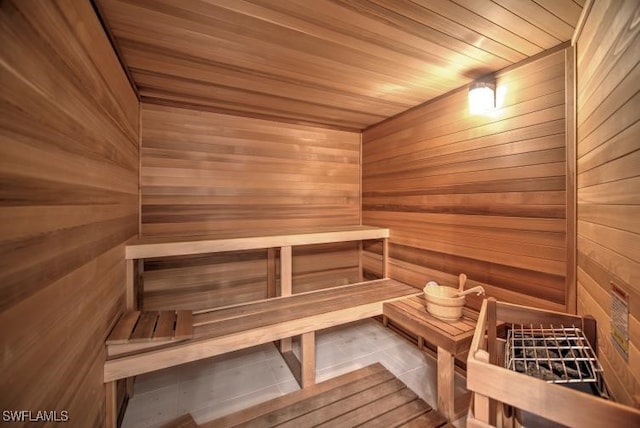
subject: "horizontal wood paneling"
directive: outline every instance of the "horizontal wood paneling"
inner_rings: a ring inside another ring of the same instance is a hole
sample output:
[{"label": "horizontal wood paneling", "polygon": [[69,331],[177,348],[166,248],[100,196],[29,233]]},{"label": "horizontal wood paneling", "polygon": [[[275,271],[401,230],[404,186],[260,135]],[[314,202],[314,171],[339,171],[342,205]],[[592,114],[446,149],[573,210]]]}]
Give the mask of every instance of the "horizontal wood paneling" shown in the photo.
[{"label": "horizontal wood paneling", "polygon": [[[307,229],[315,227],[356,225],[360,223],[360,133],[355,133],[148,104],[142,104],[142,149],[141,160],[142,236],[180,236],[238,232],[246,233],[277,229]],[[245,253],[231,253],[169,261],[150,261],[145,269],[144,306],[149,309],[216,306],[266,297],[267,264],[266,251]],[[349,245],[294,248],[294,292],[353,282],[358,279],[357,246]]]},{"label": "horizontal wood paneling", "polygon": [[[421,287],[430,279],[453,285],[459,272],[466,272],[472,285],[483,284],[490,294],[503,300],[552,309],[565,309],[566,243],[566,179],[564,50],[559,50],[497,75],[499,107],[491,117],[469,116],[467,109],[467,92],[465,88],[368,129],[363,134],[363,223],[390,227],[391,277]],[[374,245],[366,247],[364,267],[376,274],[380,248]]]},{"label": "horizontal wood paneling", "polygon": [[[605,377],[609,387],[616,400],[629,405],[640,406],[640,247],[640,169],[640,143],[638,138],[640,127],[639,71],[640,67],[640,7],[636,1],[599,1],[594,3],[577,44],[577,126],[577,159],[578,308],[579,314],[592,314],[598,321],[599,355],[605,369]],[[622,357],[610,340],[611,298],[611,281],[629,293],[629,327],[630,345],[628,361]]]},{"label": "horizontal wood paneling", "polygon": [[[145,263],[143,304],[145,310],[182,309],[202,309],[221,306],[267,298],[267,250],[233,252],[195,257],[183,257],[148,259]],[[293,248],[293,294],[357,282],[359,278],[357,243],[338,244],[297,247]],[[276,272],[279,278],[279,263]]]},{"label": "horizontal wood paneling", "polygon": [[307,228],[315,226],[333,226],[359,224],[359,173],[360,133],[337,131],[153,105],[142,104],[142,236],[166,236],[208,234],[238,229],[259,231],[269,228]]},{"label": "horizontal wood paneling", "polygon": [[271,0],[152,0],[99,0],[97,3],[144,101],[168,103],[248,116],[353,129],[362,129],[470,82],[474,79],[516,63],[570,39],[583,7],[571,0],[318,0],[310,2]]},{"label": "horizontal wood paneling", "polygon": [[85,1],[4,1],[0,3],[0,81],[2,85],[0,113],[0,334],[2,338],[0,394],[0,407],[4,410],[66,410],[73,426],[101,426],[104,421],[104,386],[103,382],[104,342],[114,318],[123,307],[125,274],[123,242],[138,233],[138,101],[89,2]]}]

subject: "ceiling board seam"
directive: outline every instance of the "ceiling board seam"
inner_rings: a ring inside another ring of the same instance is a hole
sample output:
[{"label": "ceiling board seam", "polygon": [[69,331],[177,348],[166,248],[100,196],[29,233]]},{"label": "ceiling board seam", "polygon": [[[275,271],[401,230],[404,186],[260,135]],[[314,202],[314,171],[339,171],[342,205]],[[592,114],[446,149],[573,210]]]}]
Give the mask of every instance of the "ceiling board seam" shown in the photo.
[{"label": "ceiling board seam", "polygon": [[[494,25],[511,34],[519,38],[523,38],[523,37],[509,29],[493,21],[489,21]],[[483,19],[487,19],[480,15],[475,11],[461,4],[456,0],[450,0],[458,5],[458,6],[467,10],[470,12],[482,17]],[[525,21],[521,17],[505,9],[491,0],[487,0],[492,3],[497,7],[499,7],[504,10],[511,15],[515,16],[520,20]],[[524,38],[527,42],[533,45],[538,47],[538,49],[543,50],[546,48],[537,43],[532,40]],[[537,28],[534,24],[528,23],[532,26]]]},{"label": "ceiling board seam", "polygon": [[[533,0],[537,5],[545,10],[549,13],[555,16],[560,20],[569,26],[574,28],[575,30],[575,24],[572,24],[564,19],[563,18],[544,6],[545,5],[541,4],[539,0]],[[574,0],[570,0],[572,1]]]},{"label": "ceiling board seam", "polygon": [[[500,0],[489,0],[497,6],[503,9],[507,12],[513,15],[530,24],[539,30],[557,41],[557,43],[561,43],[566,41],[551,33],[542,27],[533,23],[530,19],[515,12],[496,2]],[[550,14],[554,16],[556,15]]]},{"label": "ceiling board seam", "polygon": [[[505,10],[517,16],[524,21],[532,25],[537,28],[542,32],[546,34],[557,41],[558,44],[571,39],[562,40],[565,38],[558,34],[553,34],[547,29],[543,27],[539,24],[534,24],[530,17],[526,16],[524,9],[519,13],[510,9],[505,6],[503,6],[501,2],[508,1],[510,0],[491,0],[492,2],[497,4]],[[552,20],[554,18],[566,25],[566,23],[551,12],[541,6],[533,0],[531,2],[527,3],[520,0],[515,0],[518,5],[524,5],[528,4],[537,6],[541,9],[548,12],[550,16],[545,19],[537,21],[546,24],[548,20]],[[558,32],[562,32],[559,29]]]},{"label": "ceiling board seam", "polygon": [[[528,55],[512,47],[502,43],[493,38],[481,33],[466,25],[458,22],[452,21],[447,17],[443,15],[437,11],[425,6],[422,2],[418,3],[413,0],[409,0],[418,6],[435,14],[455,24],[465,28],[469,31],[474,33],[478,35],[515,52],[523,56],[522,60],[529,56]],[[468,44],[506,61],[512,63],[516,62],[503,57],[495,53],[488,51],[462,39],[457,38],[452,36],[448,36],[467,44]],[[486,19],[481,16],[476,14],[479,18]],[[510,32],[512,34],[517,37],[519,36]],[[436,31],[440,31],[441,30],[433,29]],[[473,11],[469,11],[470,13],[474,13]],[[446,35],[443,31],[442,33]]]},{"label": "ceiling board seam", "polygon": [[[371,44],[375,46],[380,46],[403,54],[418,60],[422,59],[426,55],[430,54],[428,49],[411,53],[410,49],[417,49],[407,45],[407,48],[399,49],[398,45],[386,43],[382,40],[377,40],[365,35],[361,32],[353,31],[349,31],[344,27],[339,27],[311,19],[307,16],[302,16],[289,10],[277,7],[279,4],[274,4],[270,7],[282,14],[310,25],[323,28],[346,37]],[[354,48],[352,44],[335,41],[325,37],[307,32],[295,27],[287,25],[283,25],[273,21],[267,20],[267,22],[277,25],[334,43],[349,48]],[[353,6],[353,2],[340,3],[342,7],[348,8],[354,12],[363,15],[366,13],[371,19],[386,24],[390,24],[374,14],[359,10]],[[508,62],[513,62],[498,55],[476,47],[479,50],[488,55],[500,58]],[[427,42],[432,43],[447,49],[451,49],[449,45],[434,42],[427,39],[423,39]],[[456,39],[453,37],[436,29],[433,29],[446,37]],[[466,55],[470,59],[476,61],[485,61],[485,60]],[[368,50],[356,49],[357,51],[368,54],[370,53]],[[412,32],[416,37],[421,38],[418,34]],[[473,46],[470,43],[462,41],[466,44]],[[403,18],[410,19],[401,15],[400,15]],[[453,49],[452,52],[458,52]]]},{"label": "ceiling board seam", "polygon": [[[410,17],[397,12],[383,5],[377,4],[378,7],[398,16],[400,19],[409,20],[419,25],[430,29],[438,33],[446,38],[455,40],[472,47],[486,54],[500,59],[511,64],[515,61],[502,57],[495,53],[486,50],[464,40],[459,39],[438,29]],[[442,47],[446,49],[451,49],[448,45],[427,39],[426,39],[418,32],[409,30],[406,28],[402,28],[405,30],[419,38],[421,38],[428,42]],[[399,24],[386,21],[379,16],[372,13],[367,13],[373,19],[382,23],[398,25]],[[526,55],[492,39],[491,40],[498,44],[514,51],[526,57]],[[463,52],[463,54],[461,54],[474,61],[484,61]],[[436,15],[443,16],[429,9],[423,8],[430,11]],[[464,27],[477,34],[474,30]],[[456,50],[452,51],[459,54],[460,52]],[[416,4],[418,8],[423,6]],[[345,6],[350,5],[345,2]],[[366,13],[361,11],[359,13]]]}]

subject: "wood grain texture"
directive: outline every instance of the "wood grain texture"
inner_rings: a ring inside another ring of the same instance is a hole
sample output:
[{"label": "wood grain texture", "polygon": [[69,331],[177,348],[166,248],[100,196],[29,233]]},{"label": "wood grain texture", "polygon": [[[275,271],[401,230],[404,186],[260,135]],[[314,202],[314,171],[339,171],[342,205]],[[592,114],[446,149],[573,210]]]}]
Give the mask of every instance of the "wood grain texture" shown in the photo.
[{"label": "wood grain texture", "polygon": [[[390,277],[421,287],[430,279],[454,286],[458,274],[463,271],[470,277],[469,287],[482,284],[490,294],[507,301],[530,303],[550,309],[565,309],[566,235],[565,63],[563,50],[556,50],[535,60],[498,74],[498,109],[490,116],[470,116],[467,112],[467,92],[465,88],[365,130],[363,136],[363,223],[390,228]],[[365,270],[376,265],[382,250],[378,244],[365,246],[364,262]],[[374,268],[372,275],[381,274]]]},{"label": "wood grain texture", "polygon": [[[636,1],[600,1],[593,4],[577,42],[577,236],[577,252],[578,314],[591,314],[598,320],[598,339],[599,357],[604,367],[607,383],[616,400],[629,405],[640,406],[640,287],[640,229],[638,220],[640,211],[640,173],[639,169],[640,139],[639,77],[640,63],[640,7]],[[610,338],[611,298],[611,281],[629,294],[629,357],[626,361],[613,345]]]},{"label": "wood grain texture", "polygon": [[212,235],[203,235],[188,237],[144,237],[130,241],[126,248],[126,259],[139,259],[155,257],[177,256],[203,254],[230,251],[239,251],[276,248],[293,247],[333,243],[380,239],[389,237],[389,230],[385,228],[357,225],[353,226],[322,227],[306,229],[269,229],[258,231],[236,230],[224,233]]},{"label": "wood grain texture", "polygon": [[431,344],[437,347],[437,409],[450,420],[456,420],[468,413],[468,397],[462,397],[458,400],[454,400],[454,379],[455,357],[459,355],[464,358],[470,346],[475,329],[478,313],[463,307],[463,315],[459,320],[451,322],[438,319],[434,317],[427,311],[423,293],[419,295],[383,304],[383,315],[387,322],[400,327],[418,338],[418,347],[421,348],[425,340]]},{"label": "wood grain texture", "polygon": [[[146,239],[210,235],[227,236],[264,235],[273,230],[299,230],[360,224],[360,188],[359,177],[360,133],[340,131],[168,107],[142,104],[142,236]],[[194,309],[248,301],[266,297],[267,270],[266,250],[186,257],[181,265],[177,258],[150,260],[145,267],[143,306],[146,310],[178,308]],[[350,283],[358,280],[358,259],[355,243],[294,248],[294,292],[307,291],[320,287]]]},{"label": "wood grain texture", "polygon": [[[193,318],[194,338],[157,349],[152,349],[153,343],[147,342],[142,348],[132,344],[131,355],[111,358],[104,365],[104,380],[108,382],[210,357],[261,344],[331,327],[382,314],[383,303],[415,295],[419,292],[413,287],[388,278],[284,297],[279,297],[230,307],[198,311]],[[129,345],[118,345],[123,348]]]},{"label": "wood grain texture", "polygon": [[[105,387],[103,383],[104,342],[115,318],[124,307],[124,242],[137,234],[138,154],[138,102],[89,1],[4,1],[0,2],[0,167],[0,266],[0,335],[2,342],[1,358],[0,405],[1,409],[48,410],[66,410],[75,426],[101,426],[105,420]],[[112,405],[118,406],[114,384]]]},{"label": "wood grain texture", "polygon": [[446,426],[446,420],[443,415],[433,410],[400,382],[382,365],[376,363],[371,365],[331,379],[315,385],[202,424],[202,428],[253,426],[270,427],[281,426],[355,426],[361,424],[371,427],[399,427],[410,426],[410,422],[417,421],[421,427],[433,428]]},{"label": "wood grain texture", "polygon": [[[261,299],[267,297],[268,258],[266,249],[247,252],[231,252],[200,256],[149,259],[146,263],[143,305],[146,310],[160,310],[172,308],[183,309],[199,309]],[[344,243],[293,248],[293,294],[322,288],[358,282],[358,262],[357,243]],[[279,264],[275,273],[279,279]]]},{"label": "wood grain texture", "polygon": [[363,129],[426,101],[469,83],[474,79],[516,63],[570,39],[583,6],[571,0],[551,1],[545,0],[316,0],[312,2],[269,0],[98,0],[100,10],[143,100],[152,103],[174,104],[247,116],[352,129]]},{"label": "wood grain texture", "polygon": [[359,166],[360,138],[358,133],[338,131],[190,110],[142,104],[142,236],[204,235],[219,232],[295,228],[301,229],[319,226],[338,226],[358,224],[359,198]]}]

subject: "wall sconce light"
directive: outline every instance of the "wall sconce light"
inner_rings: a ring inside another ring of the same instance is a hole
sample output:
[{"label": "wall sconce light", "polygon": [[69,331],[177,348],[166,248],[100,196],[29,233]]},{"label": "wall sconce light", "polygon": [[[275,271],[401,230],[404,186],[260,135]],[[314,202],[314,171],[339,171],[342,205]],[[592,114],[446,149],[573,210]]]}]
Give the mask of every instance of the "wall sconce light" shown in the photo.
[{"label": "wall sconce light", "polygon": [[487,114],[495,108],[495,98],[496,84],[495,80],[484,79],[482,80],[474,81],[471,85],[469,91],[469,110],[470,114],[475,115]]}]

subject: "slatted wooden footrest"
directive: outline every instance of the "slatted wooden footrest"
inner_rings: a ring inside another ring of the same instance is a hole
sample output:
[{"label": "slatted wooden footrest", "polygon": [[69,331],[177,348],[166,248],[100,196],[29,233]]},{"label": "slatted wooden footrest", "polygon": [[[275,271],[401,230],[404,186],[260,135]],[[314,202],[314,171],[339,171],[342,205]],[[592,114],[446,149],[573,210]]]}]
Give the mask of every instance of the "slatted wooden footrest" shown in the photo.
[{"label": "slatted wooden footrest", "polygon": [[115,346],[141,342],[165,342],[185,340],[189,339],[193,337],[193,330],[192,311],[181,310],[179,311],[145,311],[147,312],[135,311],[125,312],[120,318],[106,341],[106,345],[111,346]]},{"label": "slatted wooden footrest", "polygon": [[256,405],[240,411],[200,425],[199,428],[222,428],[254,426],[259,427],[307,427],[312,426],[335,427],[346,427],[361,426],[387,428],[392,427],[450,428],[446,418],[432,408],[379,363],[371,365],[312,386]]}]

